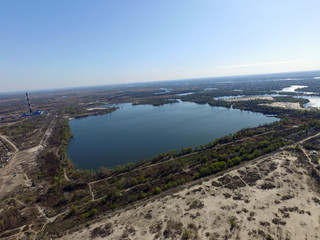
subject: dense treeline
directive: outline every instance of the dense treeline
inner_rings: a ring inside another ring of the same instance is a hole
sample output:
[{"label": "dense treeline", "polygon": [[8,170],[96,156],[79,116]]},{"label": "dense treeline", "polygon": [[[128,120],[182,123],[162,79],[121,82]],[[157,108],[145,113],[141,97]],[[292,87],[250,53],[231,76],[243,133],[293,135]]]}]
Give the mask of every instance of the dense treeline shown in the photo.
[{"label": "dense treeline", "polygon": [[179,101],[175,99],[158,98],[149,98],[147,99],[143,99],[139,101],[134,102],[131,104],[136,105],[140,105],[149,104],[155,106],[160,106],[166,104],[171,104],[176,103]]}]

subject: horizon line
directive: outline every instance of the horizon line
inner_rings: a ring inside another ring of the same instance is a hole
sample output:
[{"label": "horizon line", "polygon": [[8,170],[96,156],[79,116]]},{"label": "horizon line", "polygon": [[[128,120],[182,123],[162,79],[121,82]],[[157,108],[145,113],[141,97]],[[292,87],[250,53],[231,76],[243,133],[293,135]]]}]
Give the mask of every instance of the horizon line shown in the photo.
[{"label": "horizon line", "polygon": [[39,92],[58,91],[73,90],[85,88],[91,88],[109,86],[115,86],[139,84],[145,84],[156,83],[167,82],[193,80],[199,80],[220,78],[237,77],[253,76],[266,75],[282,74],[291,73],[315,72],[320,72],[320,68],[316,70],[304,70],[300,71],[284,72],[262,73],[249,74],[235,75],[226,75],[216,76],[200,77],[196,77],[177,79],[172,79],[162,80],[150,81],[132,82],[114,83],[94,85],[86,85],[70,87],[57,88],[35,89],[26,90],[8,91],[0,92],[0,95],[6,95],[29,92]]}]

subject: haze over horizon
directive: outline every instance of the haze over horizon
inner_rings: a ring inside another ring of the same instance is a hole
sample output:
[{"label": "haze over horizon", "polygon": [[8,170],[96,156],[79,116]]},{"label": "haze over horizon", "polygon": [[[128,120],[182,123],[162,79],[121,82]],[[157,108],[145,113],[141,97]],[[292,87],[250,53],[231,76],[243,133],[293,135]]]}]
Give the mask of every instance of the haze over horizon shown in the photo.
[{"label": "haze over horizon", "polygon": [[1,92],[46,89],[168,80],[241,75],[320,70],[320,34],[319,30],[320,17],[318,13],[320,2],[315,0],[301,1],[255,1],[251,0],[222,2],[206,0],[202,1],[181,0],[173,1],[101,1],[49,1],[32,0],[18,3],[8,0],[0,2],[0,64]]}]

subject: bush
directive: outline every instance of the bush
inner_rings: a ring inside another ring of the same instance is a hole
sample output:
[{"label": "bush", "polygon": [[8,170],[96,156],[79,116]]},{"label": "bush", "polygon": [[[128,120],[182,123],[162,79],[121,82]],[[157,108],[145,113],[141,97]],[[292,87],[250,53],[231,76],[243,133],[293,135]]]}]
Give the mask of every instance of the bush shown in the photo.
[{"label": "bush", "polygon": [[146,198],[147,196],[147,194],[146,193],[141,191],[140,194],[140,199]]},{"label": "bush", "polygon": [[76,215],[78,211],[78,206],[76,205],[72,205],[70,208],[69,214],[72,215]]},{"label": "bush", "polygon": [[156,186],[153,190],[153,194],[160,194],[162,192],[161,188],[157,187]]},{"label": "bush", "polygon": [[118,208],[118,204],[114,203],[115,204],[111,204],[110,208],[113,209],[114,209]]},{"label": "bush", "polygon": [[190,231],[189,230],[185,230],[185,231],[182,236],[182,239],[189,239],[190,235]]},{"label": "bush", "polygon": [[94,216],[98,214],[98,210],[94,208],[93,208],[90,213],[91,216]]},{"label": "bush", "polygon": [[274,239],[270,236],[272,235],[268,235],[266,239],[267,240],[272,240]]},{"label": "bush", "polygon": [[201,173],[197,172],[195,173],[193,178],[196,179],[200,178],[200,174]]},{"label": "bush", "polygon": [[98,214],[98,210],[94,208],[93,207],[89,213],[84,213],[81,215],[82,219],[90,218]]},{"label": "bush", "polygon": [[34,201],[34,198],[32,197],[28,197],[24,199],[24,201],[26,204],[30,203]]},{"label": "bush", "polygon": [[185,179],[184,178],[180,178],[178,181],[178,185],[184,184],[185,183]]},{"label": "bush", "polygon": [[201,168],[200,172],[200,176],[203,177],[209,175],[211,172],[210,168],[204,167],[205,168]]},{"label": "bush", "polygon": [[233,219],[230,223],[231,227],[232,230],[236,225],[235,221]]},{"label": "bush", "polygon": [[138,200],[138,195],[132,194],[134,195],[130,195],[128,199],[129,202],[133,202]]},{"label": "bush", "polygon": [[311,158],[311,159],[314,164],[318,164],[319,162],[319,157],[317,156],[312,155]]}]

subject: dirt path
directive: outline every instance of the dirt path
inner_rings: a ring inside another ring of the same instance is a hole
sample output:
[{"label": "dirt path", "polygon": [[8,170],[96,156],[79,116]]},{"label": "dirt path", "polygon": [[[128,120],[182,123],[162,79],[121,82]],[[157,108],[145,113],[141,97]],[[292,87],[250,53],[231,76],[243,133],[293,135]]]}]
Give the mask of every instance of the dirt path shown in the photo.
[{"label": "dirt path", "polygon": [[66,169],[64,167],[63,169],[64,175],[64,179],[69,182],[70,180],[67,175],[66,173]]},{"label": "dirt path", "polygon": [[53,119],[50,124],[46,131],[45,131],[44,135],[41,140],[39,144],[40,145],[44,146],[50,136],[52,132],[53,127],[55,123],[55,119]]},{"label": "dirt path", "polygon": [[298,142],[301,144],[304,143],[304,142],[309,140],[313,138],[315,138],[319,136],[320,136],[320,131],[319,133],[312,136],[306,138]]},{"label": "dirt path", "polygon": [[45,222],[41,229],[37,232],[36,232],[37,234],[43,231],[44,229],[47,225],[48,224],[56,220],[56,218],[57,218],[62,215],[66,213],[64,212],[63,212],[54,216],[55,217],[48,217],[46,213],[45,214],[45,209],[41,207],[38,205],[36,205],[36,207],[42,217],[45,218]]},{"label": "dirt path", "polygon": [[19,150],[14,143],[10,140],[9,139],[8,137],[0,134],[0,138],[4,139],[6,141],[10,144],[12,144],[10,145],[14,148],[15,152],[18,152]]},{"label": "dirt path", "polygon": [[303,147],[300,147],[300,149],[301,149],[305,156],[308,160],[311,165],[312,163],[312,161],[306,151]]},{"label": "dirt path", "polygon": [[[302,145],[300,148],[308,160],[311,165],[312,163],[312,161],[308,154],[306,150]],[[320,133],[317,134],[313,136],[307,137],[309,138],[304,139],[298,143],[302,144],[307,141],[309,140],[317,137],[320,136]]]},{"label": "dirt path", "polygon": [[93,183],[88,183],[88,187],[90,192],[92,201],[95,201],[94,193],[93,193],[91,185]]}]

